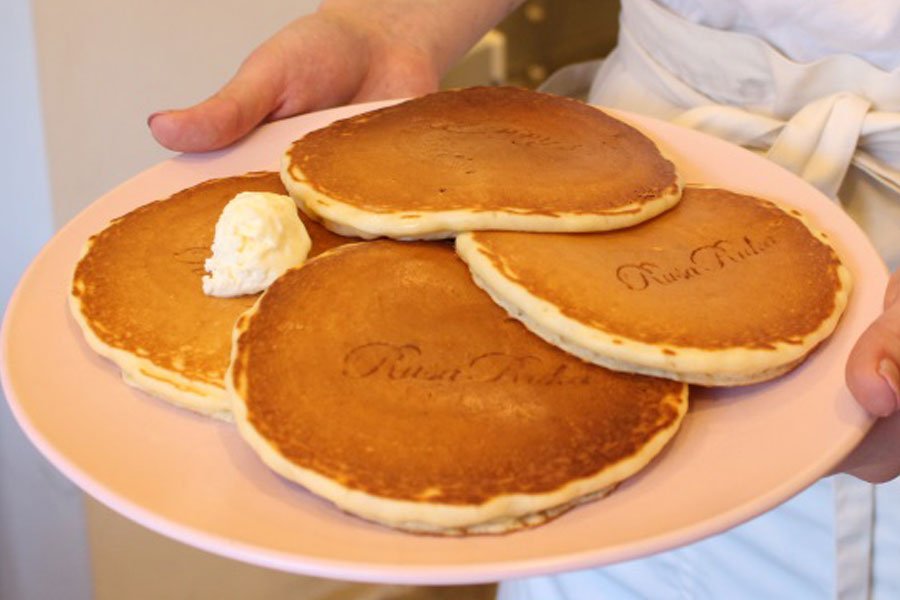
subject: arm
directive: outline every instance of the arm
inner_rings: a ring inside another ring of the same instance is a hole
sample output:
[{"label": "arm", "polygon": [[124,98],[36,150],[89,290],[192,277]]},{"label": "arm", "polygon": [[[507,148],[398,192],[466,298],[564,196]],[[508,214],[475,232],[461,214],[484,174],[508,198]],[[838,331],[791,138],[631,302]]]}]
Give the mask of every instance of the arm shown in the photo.
[{"label": "arm", "polygon": [[900,475],[900,368],[900,269],[890,279],[885,296],[884,312],[861,336],[851,353],[846,368],[846,378],[849,389],[862,406],[874,416],[881,417],[854,452],[840,465],[839,470],[873,482],[883,482]]},{"label": "arm", "polygon": [[441,75],[492,27],[516,7],[523,0],[388,0],[377,2],[366,0],[325,0],[316,13],[297,19],[261,45],[246,59],[232,79],[212,97],[190,108],[156,113],[147,120],[152,134],[164,147],[180,151],[203,151],[221,148],[244,136],[260,123],[341,104],[416,95],[436,90]]}]

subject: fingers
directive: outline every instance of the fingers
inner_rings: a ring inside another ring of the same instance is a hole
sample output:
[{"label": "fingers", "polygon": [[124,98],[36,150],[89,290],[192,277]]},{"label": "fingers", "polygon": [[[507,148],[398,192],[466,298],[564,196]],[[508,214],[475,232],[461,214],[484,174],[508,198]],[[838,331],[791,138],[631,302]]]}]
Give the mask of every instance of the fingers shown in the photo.
[{"label": "fingers", "polygon": [[155,139],[163,146],[175,151],[188,152],[215,150],[226,146],[245,135],[277,108],[280,96],[279,91],[284,85],[284,72],[278,61],[278,53],[273,47],[264,45],[248,58],[231,81],[212,97],[190,108],[156,113],[148,119],[148,125]]},{"label": "fingers", "polygon": [[191,108],[154,114],[147,122],[158,143],[172,150],[190,152],[213,150],[224,147],[243,137],[263,121],[284,118],[305,112],[347,102],[360,87],[369,62],[365,33],[331,16],[311,15],[294,21],[251,54],[231,81],[212,97]]},{"label": "fingers", "polygon": [[890,279],[885,296],[884,312],[862,335],[850,355],[846,373],[848,386],[859,403],[872,414],[880,417],[857,448],[838,466],[839,470],[873,483],[888,481],[900,475],[900,368],[900,271],[896,271]]},{"label": "fingers", "polygon": [[218,92],[210,98],[190,108],[156,113],[147,121],[152,133],[160,144],[175,151],[192,152],[219,149],[244,136],[265,120],[286,117],[349,100],[358,86],[368,62],[362,33],[340,21],[319,15],[310,15],[294,21],[255,50],[243,63],[234,77]]},{"label": "fingers", "polygon": [[424,47],[375,26],[356,12],[328,10],[301,17],[290,24],[257,49],[245,62],[231,81],[212,97],[191,108],[154,113],[148,120],[149,129],[159,143],[172,150],[190,152],[219,149],[244,136],[263,121],[283,118],[344,103],[414,96],[437,90],[439,77],[434,58]]},{"label": "fingers", "polygon": [[196,106],[187,109],[167,111],[152,115],[148,120],[148,125],[154,138],[163,146],[171,150],[182,152],[199,152],[220,149],[240,138],[252,129],[252,115],[246,117],[241,108],[240,101],[232,98],[213,97]]},{"label": "fingers", "polygon": [[900,411],[889,417],[878,419],[857,448],[837,467],[836,472],[845,472],[872,483],[881,483],[892,479],[900,475]]},{"label": "fingers", "polygon": [[862,335],[851,352],[846,369],[847,384],[852,394],[867,411],[876,416],[884,417],[892,414],[900,409],[900,337],[900,270],[890,280],[885,298],[885,310]]}]

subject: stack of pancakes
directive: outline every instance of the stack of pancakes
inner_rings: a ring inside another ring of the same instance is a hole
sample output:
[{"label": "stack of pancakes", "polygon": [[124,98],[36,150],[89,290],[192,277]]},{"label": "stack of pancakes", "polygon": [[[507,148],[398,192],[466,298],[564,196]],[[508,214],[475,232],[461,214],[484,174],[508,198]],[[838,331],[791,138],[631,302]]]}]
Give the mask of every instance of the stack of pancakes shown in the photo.
[{"label": "stack of pancakes", "polygon": [[[398,529],[449,535],[504,532],[541,523],[578,504],[604,495],[648,464],[674,436],[687,410],[688,383],[738,385],[771,379],[794,367],[834,329],[848,299],[850,276],[825,237],[796,213],[759,198],[719,189],[683,186],[676,168],[645,135],[595,108],[572,100],[510,88],[476,88],[433,94],[334,123],[299,139],[284,153],[280,185],[275,174],[253,174],[208,182],[127,214],[91,239],[75,274],[70,305],[92,348],[118,363],[127,381],[184,407],[235,420],[242,436],[270,468],[351,513]],[[283,275],[261,296],[227,299],[204,297],[200,280],[219,212],[236,190],[289,191],[304,215],[317,257]]]}]

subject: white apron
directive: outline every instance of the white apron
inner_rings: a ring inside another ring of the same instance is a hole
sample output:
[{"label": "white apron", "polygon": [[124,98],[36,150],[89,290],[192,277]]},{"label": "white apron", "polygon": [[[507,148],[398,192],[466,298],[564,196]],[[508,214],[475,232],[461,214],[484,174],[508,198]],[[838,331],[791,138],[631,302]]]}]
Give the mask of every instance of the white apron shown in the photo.
[{"label": "white apron", "polygon": [[[791,61],[755,36],[712,29],[685,20],[650,0],[623,0],[619,45],[603,63],[576,65],[552,77],[544,89],[576,96],[589,77],[588,101],[671,120],[767,153],[770,158],[813,183],[828,196],[839,200],[869,235],[892,269],[900,265],[900,70],[886,72],[850,55],[833,56],[804,65]],[[900,481],[875,487],[845,475],[825,479],[773,511],[720,535],[670,552],[609,567],[502,583],[498,600],[593,600],[605,598],[754,599],[900,599]]]}]

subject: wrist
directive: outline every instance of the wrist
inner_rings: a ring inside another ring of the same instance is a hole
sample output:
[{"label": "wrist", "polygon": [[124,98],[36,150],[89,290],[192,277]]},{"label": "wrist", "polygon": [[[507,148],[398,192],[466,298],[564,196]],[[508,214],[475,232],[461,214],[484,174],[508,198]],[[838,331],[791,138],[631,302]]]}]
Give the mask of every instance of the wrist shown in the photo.
[{"label": "wrist", "polygon": [[444,0],[386,0],[378,3],[365,0],[324,0],[320,6],[319,14],[325,18],[337,20],[357,33],[368,42],[371,60],[385,59],[396,53],[403,53],[429,65],[437,77],[441,76],[472,46],[489,30],[520,4],[523,0],[455,0],[451,2]]}]

